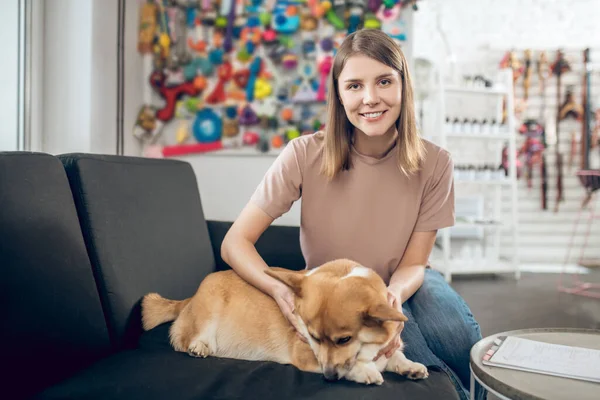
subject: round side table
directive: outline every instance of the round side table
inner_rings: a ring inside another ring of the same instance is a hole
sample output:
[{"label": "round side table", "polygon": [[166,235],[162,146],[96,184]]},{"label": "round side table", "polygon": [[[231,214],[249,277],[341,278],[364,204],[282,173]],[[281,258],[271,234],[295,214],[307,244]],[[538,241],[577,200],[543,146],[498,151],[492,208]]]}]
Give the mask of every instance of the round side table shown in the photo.
[{"label": "round side table", "polygon": [[476,381],[492,393],[501,399],[520,400],[556,400],[560,399],[573,400],[600,400],[600,383],[591,382],[536,373],[484,365],[481,361],[483,356],[493,341],[499,336],[514,336],[554,344],[582,347],[600,350],[600,330],[561,328],[542,328],[536,329],[518,330],[499,333],[482,339],[472,347],[470,354],[471,384],[471,399],[474,399],[474,386]]}]

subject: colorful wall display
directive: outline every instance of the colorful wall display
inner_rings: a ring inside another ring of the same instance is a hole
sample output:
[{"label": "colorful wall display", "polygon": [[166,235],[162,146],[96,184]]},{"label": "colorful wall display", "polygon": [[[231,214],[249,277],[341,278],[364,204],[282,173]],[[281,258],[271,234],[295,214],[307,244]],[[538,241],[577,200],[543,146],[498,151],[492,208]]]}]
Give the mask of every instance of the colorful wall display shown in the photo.
[{"label": "colorful wall display", "polygon": [[259,154],[280,149],[290,140],[301,135],[313,133],[324,126],[327,94],[326,82],[336,50],[346,35],[358,29],[382,29],[402,46],[408,39],[407,25],[403,14],[407,6],[416,9],[416,0],[338,0],[330,1],[308,0],[158,0],[140,2],[138,50],[152,65],[145,75],[153,96],[141,104],[133,134],[141,141],[147,156],[165,157],[227,149],[244,150]]}]

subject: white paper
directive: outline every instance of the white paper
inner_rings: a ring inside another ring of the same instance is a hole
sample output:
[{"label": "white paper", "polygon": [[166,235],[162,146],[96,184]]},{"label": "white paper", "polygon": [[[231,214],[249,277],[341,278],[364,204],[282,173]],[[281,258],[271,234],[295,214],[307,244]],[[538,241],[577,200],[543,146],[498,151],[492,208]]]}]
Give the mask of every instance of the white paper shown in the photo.
[{"label": "white paper", "polygon": [[526,370],[553,375],[600,382],[600,350],[546,343],[532,340],[509,336],[489,360],[490,363],[499,364],[508,368],[514,367],[514,369]]}]

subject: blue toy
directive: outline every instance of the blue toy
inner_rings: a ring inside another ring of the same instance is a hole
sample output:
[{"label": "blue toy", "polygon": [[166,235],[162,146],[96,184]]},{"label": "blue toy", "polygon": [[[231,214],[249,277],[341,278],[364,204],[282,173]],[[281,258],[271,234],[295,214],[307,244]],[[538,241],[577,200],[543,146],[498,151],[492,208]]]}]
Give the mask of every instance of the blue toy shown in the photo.
[{"label": "blue toy", "polygon": [[198,111],[192,127],[195,139],[200,143],[210,143],[218,141],[221,137],[222,133],[222,123],[221,118],[211,109],[205,108]]}]

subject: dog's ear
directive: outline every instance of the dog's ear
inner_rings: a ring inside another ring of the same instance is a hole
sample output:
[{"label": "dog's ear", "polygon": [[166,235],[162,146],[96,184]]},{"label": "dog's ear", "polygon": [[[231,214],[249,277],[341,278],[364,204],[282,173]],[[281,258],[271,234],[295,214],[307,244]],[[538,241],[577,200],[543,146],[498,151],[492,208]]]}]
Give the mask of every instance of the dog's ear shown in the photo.
[{"label": "dog's ear", "polygon": [[301,286],[305,275],[304,271],[299,271],[287,270],[279,268],[269,268],[265,270],[265,273],[289,286],[292,290],[298,297],[302,296]]},{"label": "dog's ear", "polygon": [[388,304],[389,303],[379,303],[368,308],[364,314],[364,320],[367,325],[378,324],[387,321],[407,321],[408,319],[404,314]]}]

